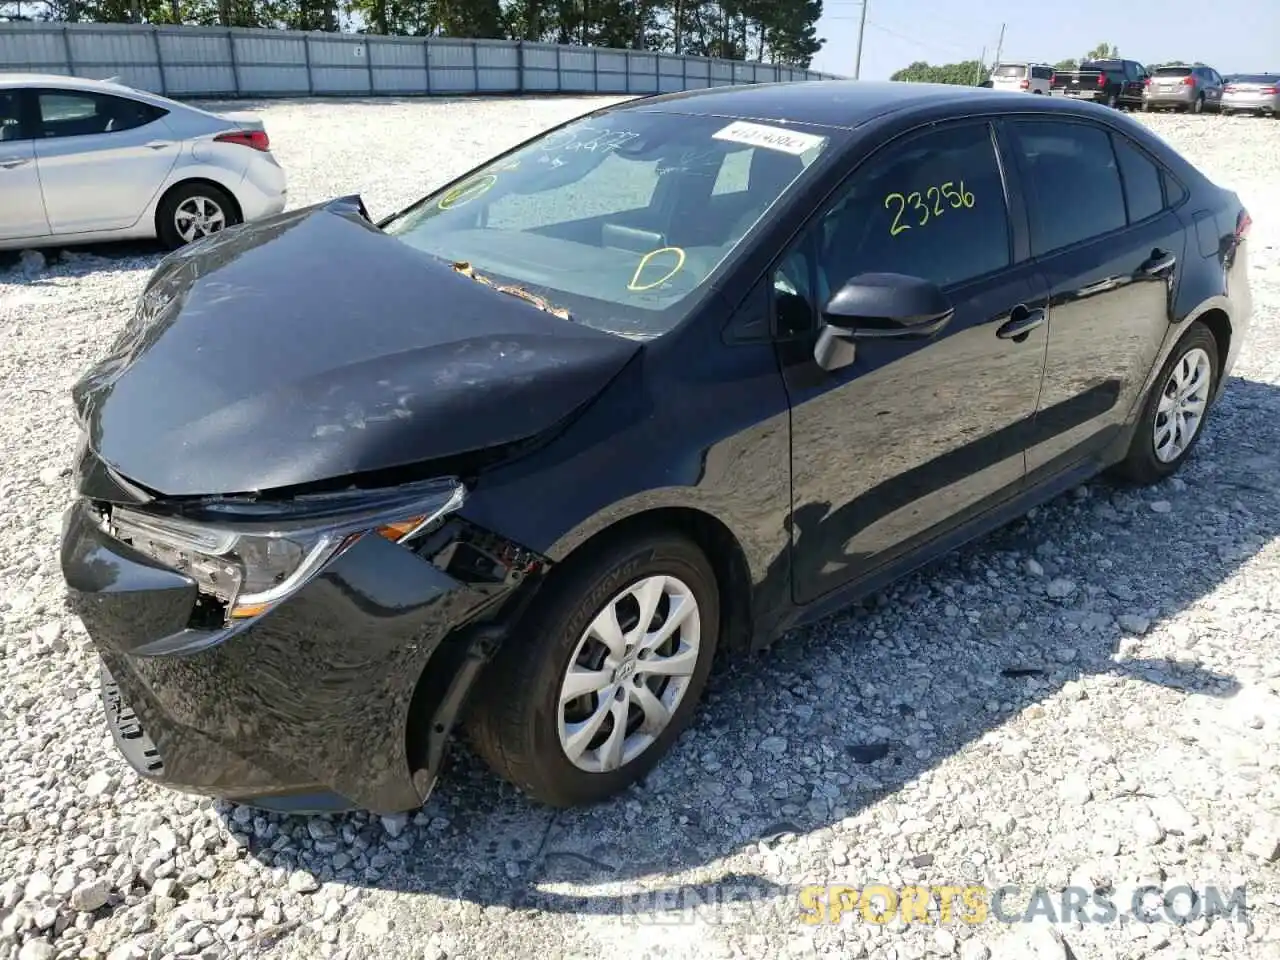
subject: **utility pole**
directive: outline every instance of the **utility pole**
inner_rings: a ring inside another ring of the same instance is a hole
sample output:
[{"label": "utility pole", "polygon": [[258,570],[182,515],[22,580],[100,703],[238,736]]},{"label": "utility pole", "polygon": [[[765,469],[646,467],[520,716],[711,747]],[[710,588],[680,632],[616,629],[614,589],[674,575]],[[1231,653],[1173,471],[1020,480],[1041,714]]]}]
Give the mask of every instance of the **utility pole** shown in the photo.
[{"label": "utility pole", "polygon": [[855,56],[854,75],[854,79],[860,79],[860,69],[864,35],[865,31],[866,19],[868,0],[862,0],[860,7],[860,14],[856,48]]},{"label": "utility pole", "polygon": [[1006,23],[1002,23],[995,54],[994,64],[999,66],[1003,43],[1006,27]]}]

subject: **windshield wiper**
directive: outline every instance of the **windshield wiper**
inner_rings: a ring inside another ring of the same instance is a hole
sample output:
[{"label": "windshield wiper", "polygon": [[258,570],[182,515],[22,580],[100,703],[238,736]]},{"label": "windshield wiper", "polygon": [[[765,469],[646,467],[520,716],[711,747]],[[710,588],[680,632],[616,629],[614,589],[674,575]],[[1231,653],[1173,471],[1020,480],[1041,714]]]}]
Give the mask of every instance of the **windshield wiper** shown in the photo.
[{"label": "windshield wiper", "polygon": [[545,299],[517,285],[509,285],[497,284],[490,279],[476,272],[471,264],[465,261],[454,261],[451,266],[455,271],[475,281],[490,287],[497,291],[518,297],[549,313],[567,321],[573,321],[571,313],[565,308],[555,306]]}]

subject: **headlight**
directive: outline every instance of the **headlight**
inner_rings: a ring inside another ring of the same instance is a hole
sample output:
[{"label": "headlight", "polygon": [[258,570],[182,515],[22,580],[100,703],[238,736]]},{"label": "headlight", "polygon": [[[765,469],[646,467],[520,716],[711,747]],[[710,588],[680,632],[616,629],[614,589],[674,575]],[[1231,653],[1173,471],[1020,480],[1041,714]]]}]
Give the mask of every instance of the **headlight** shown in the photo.
[{"label": "headlight", "polygon": [[451,480],[406,485],[389,491],[341,493],[301,497],[280,504],[229,500],[202,504],[191,517],[163,516],[115,507],[108,522],[111,534],[163,564],[192,577],[202,591],[225,603],[228,619],[242,620],[258,616],[305,584],[338,555],[368,533],[399,543],[410,539],[462,505],[465,494],[464,485]]}]

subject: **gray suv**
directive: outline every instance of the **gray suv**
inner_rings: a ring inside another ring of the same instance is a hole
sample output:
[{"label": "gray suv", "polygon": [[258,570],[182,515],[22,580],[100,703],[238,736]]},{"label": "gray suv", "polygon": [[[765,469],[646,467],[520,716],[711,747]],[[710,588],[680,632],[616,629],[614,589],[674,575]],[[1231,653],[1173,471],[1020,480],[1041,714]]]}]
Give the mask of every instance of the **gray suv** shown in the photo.
[{"label": "gray suv", "polygon": [[1170,108],[1198,113],[1208,108],[1219,109],[1225,83],[1216,70],[1206,66],[1181,65],[1160,67],[1152,71],[1146,82],[1143,99],[1143,110],[1148,111],[1163,108]]}]

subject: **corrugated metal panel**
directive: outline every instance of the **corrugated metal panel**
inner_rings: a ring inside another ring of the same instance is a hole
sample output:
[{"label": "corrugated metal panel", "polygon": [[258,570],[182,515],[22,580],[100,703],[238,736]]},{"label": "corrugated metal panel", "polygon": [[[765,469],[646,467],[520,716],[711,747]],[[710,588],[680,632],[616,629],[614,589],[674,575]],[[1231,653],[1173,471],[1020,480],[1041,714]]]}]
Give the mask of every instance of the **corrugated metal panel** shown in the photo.
[{"label": "corrugated metal panel", "polygon": [[313,65],[311,72],[312,90],[318,94],[367,94],[372,92],[370,76],[367,67],[355,68]]},{"label": "corrugated metal panel", "polygon": [[561,70],[560,90],[565,91],[581,91],[590,92],[595,90],[595,77],[594,72]]},{"label": "corrugated metal panel", "polygon": [[376,67],[409,67],[425,69],[426,45],[424,41],[418,40],[398,42],[382,38],[368,38],[367,42],[369,61]]},{"label": "corrugated metal panel", "polygon": [[516,44],[503,45],[486,43],[475,45],[476,62],[480,68],[491,68],[514,69],[519,66],[519,56]]},{"label": "corrugated metal panel", "polygon": [[39,68],[35,72],[46,72],[45,67],[58,67],[60,73],[67,69],[66,47],[61,31],[44,30],[6,30],[0,33],[0,68]]},{"label": "corrugated metal panel", "polygon": [[561,48],[559,52],[559,63],[562,71],[580,71],[594,73],[595,66],[594,55],[590,51],[568,48]]},{"label": "corrugated metal panel", "polygon": [[475,73],[473,68],[437,67],[433,66],[430,71],[430,85],[433,92],[475,92]]},{"label": "corrugated metal panel", "polygon": [[638,74],[645,75],[657,74],[657,59],[655,55],[649,54],[628,54],[630,62],[630,72],[634,75]]},{"label": "corrugated metal panel", "polygon": [[712,61],[710,64],[712,80],[731,80],[733,75],[733,65],[727,62],[721,61]]},{"label": "corrugated metal panel", "polygon": [[627,55],[624,53],[601,50],[596,53],[598,71],[609,72],[626,73]]},{"label": "corrugated metal panel", "polygon": [[75,76],[103,80],[116,77],[125,85],[138,89],[156,93],[162,93],[162,80],[159,66],[131,65],[127,64],[82,66],[77,64],[75,68]]},{"label": "corrugated metal panel", "polygon": [[659,92],[677,92],[685,89],[684,84],[684,78],[681,76],[661,76],[659,79]]},{"label": "corrugated metal panel", "polygon": [[149,30],[145,33],[69,31],[67,37],[73,64],[119,65],[157,64],[157,58],[154,37]]},{"label": "corrugated metal panel", "polygon": [[252,66],[285,65],[302,66],[305,70],[306,56],[303,37],[285,36],[274,36],[256,31],[252,34],[234,34],[235,56],[239,64]]},{"label": "corrugated metal panel", "polygon": [[359,66],[367,71],[367,61],[368,53],[364,40],[341,40],[335,37],[326,36],[307,38],[309,48],[310,62],[313,68],[322,67],[346,67]]},{"label": "corrugated metal panel", "polygon": [[710,64],[707,60],[691,59],[687,63],[687,68],[686,75],[690,80],[697,78],[704,80],[708,79],[710,75]]},{"label": "corrugated metal panel", "polygon": [[455,41],[447,42],[433,41],[429,46],[429,57],[430,65],[433,69],[437,67],[464,67],[471,68],[474,64],[472,45],[463,41]]},{"label": "corrugated metal panel", "polygon": [[197,65],[229,64],[231,59],[231,41],[225,33],[201,33],[196,30],[160,30],[157,36],[162,62],[166,64]]},{"label": "corrugated metal panel", "polygon": [[538,70],[524,69],[523,74],[523,88],[527,91],[555,91],[558,84],[558,74],[553,70]]},{"label": "corrugated metal panel", "polygon": [[236,90],[236,79],[233,69],[229,66],[212,64],[199,66],[165,66],[166,93],[172,96],[217,94],[221,95],[234,94]]},{"label": "corrugated metal panel", "polygon": [[652,74],[638,74],[634,72],[630,75],[629,86],[629,92],[636,93],[654,93],[658,92],[658,79],[656,75]]},{"label": "corrugated metal panel", "polygon": [[288,66],[284,65],[262,66],[246,65],[242,63],[238,68],[241,94],[277,95],[282,94],[305,94],[309,92],[308,74],[305,66]]},{"label": "corrugated metal panel", "polygon": [[689,77],[686,82],[686,89],[692,90],[695,89],[702,89],[709,86],[708,80],[704,78],[697,78]]},{"label": "corrugated metal panel", "polygon": [[481,68],[478,73],[479,81],[479,90],[487,92],[515,92],[519,91],[520,73],[516,68]]},{"label": "corrugated metal panel", "polygon": [[558,65],[558,52],[556,47],[545,45],[537,45],[525,44],[523,51],[524,67],[534,67],[556,69]]},{"label": "corrugated metal panel", "polygon": [[598,92],[607,93],[627,93],[627,76],[623,73],[602,73],[596,75],[596,88]]},{"label": "corrugated metal panel", "polygon": [[658,69],[660,74],[666,76],[684,76],[684,58],[671,55],[661,55],[658,59]]},{"label": "corrugated metal panel", "polygon": [[374,90],[379,93],[424,94],[427,92],[427,72],[424,66],[415,69],[405,68],[375,67],[373,76]]}]

